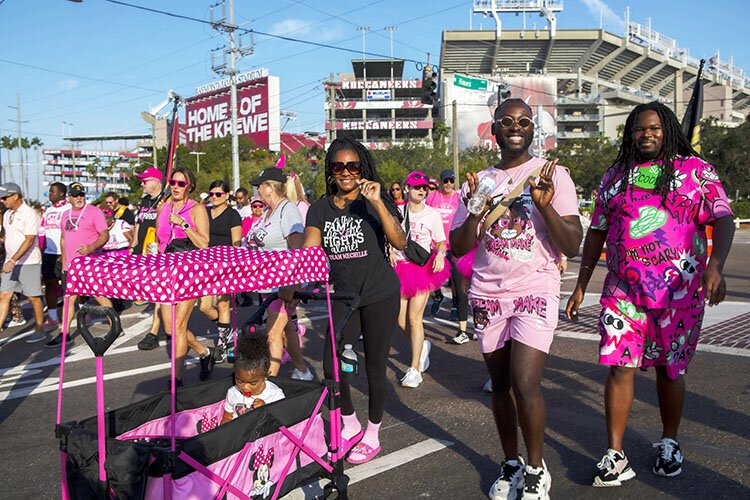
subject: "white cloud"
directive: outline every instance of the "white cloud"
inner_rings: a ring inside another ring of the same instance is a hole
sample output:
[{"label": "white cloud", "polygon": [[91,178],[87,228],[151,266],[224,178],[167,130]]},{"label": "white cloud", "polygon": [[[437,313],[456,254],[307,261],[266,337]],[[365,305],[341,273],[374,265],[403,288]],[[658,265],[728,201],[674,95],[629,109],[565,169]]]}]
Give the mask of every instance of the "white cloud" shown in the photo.
[{"label": "white cloud", "polygon": [[597,20],[601,17],[605,25],[612,25],[621,31],[625,29],[625,21],[619,16],[602,0],[580,0],[586,5],[590,12]]},{"label": "white cloud", "polygon": [[58,83],[58,87],[63,90],[70,90],[75,88],[79,86],[79,84],[78,80],[74,79],[63,79],[65,80],[60,80]]},{"label": "white cloud", "polygon": [[321,22],[312,22],[301,19],[291,18],[278,22],[271,26],[270,33],[281,36],[287,36],[297,38],[305,38],[309,35],[314,35],[314,40],[319,42],[333,40],[340,37],[342,33],[341,29],[336,25],[327,22],[323,27],[320,26]]}]

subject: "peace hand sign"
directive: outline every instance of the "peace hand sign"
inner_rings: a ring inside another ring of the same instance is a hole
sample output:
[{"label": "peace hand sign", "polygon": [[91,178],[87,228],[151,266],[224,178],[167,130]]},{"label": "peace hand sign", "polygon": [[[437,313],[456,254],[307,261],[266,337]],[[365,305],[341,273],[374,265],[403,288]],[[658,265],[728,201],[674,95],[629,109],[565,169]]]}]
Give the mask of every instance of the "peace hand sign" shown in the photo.
[{"label": "peace hand sign", "polygon": [[547,161],[541,171],[538,184],[534,179],[529,179],[531,197],[538,209],[542,210],[550,204],[555,192],[552,176],[559,160],[555,159],[552,161]]}]

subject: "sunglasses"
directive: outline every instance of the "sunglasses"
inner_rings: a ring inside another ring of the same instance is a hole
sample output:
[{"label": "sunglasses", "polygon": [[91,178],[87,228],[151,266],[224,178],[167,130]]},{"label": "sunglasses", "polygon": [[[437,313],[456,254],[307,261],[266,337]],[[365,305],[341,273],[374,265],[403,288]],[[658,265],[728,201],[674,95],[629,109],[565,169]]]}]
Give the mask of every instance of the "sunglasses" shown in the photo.
[{"label": "sunglasses", "polygon": [[178,186],[176,187],[184,188],[188,186],[188,182],[183,180],[170,179],[169,181],[169,185],[173,187]]},{"label": "sunglasses", "polygon": [[412,186],[412,189],[417,190],[423,191],[427,191],[430,189],[429,186],[425,185],[420,185],[418,186]]},{"label": "sunglasses", "polygon": [[447,178],[443,180],[443,183],[446,184],[451,183],[451,184],[455,182],[455,180],[451,178]]},{"label": "sunglasses", "polygon": [[265,205],[262,203],[252,203],[251,206],[253,208],[263,208]]},{"label": "sunglasses", "polygon": [[342,175],[345,169],[352,175],[356,175],[360,174],[361,170],[361,163],[358,161],[351,161],[346,163],[342,162],[331,162],[331,168],[334,175]]},{"label": "sunglasses", "polygon": [[428,189],[431,193],[432,192],[436,191],[437,188],[433,186],[429,186]]},{"label": "sunglasses", "polygon": [[218,198],[228,193],[222,192],[208,192],[209,196],[212,197]]},{"label": "sunglasses", "polygon": [[84,197],[85,195],[85,193],[81,193],[73,194],[75,193],[71,193],[68,195],[72,198]]},{"label": "sunglasses", "polygon": [[158,179],[152,178],[146,178],[141,180],[141,184],[144,185],[151,181],[155,181]]},{"label": "sunglasses", "polygon": [[504,128],[511,128],[514,124],[518,124],[522,128],[526,128],[532,124],[532,120],[527,117],[523,117],[517,120],[509,116],[504,116],[497,122]]},{"label": "sunglasses", "polygon": [[393,188],[392,187],[391,192],[400,192],[401,190],[401,188]]}]

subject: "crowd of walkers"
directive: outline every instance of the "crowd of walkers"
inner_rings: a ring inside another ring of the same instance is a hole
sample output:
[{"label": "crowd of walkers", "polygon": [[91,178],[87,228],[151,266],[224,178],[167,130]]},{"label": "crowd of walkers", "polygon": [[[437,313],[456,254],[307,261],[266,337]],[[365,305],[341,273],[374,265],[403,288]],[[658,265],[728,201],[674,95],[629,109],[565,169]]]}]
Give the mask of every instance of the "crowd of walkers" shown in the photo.
[{"label": "crowd of walkers", "polygon": [[[491,499],[550,497],[551,476],[543,458],[546,411],[541,378],[559,320],[561,271],[567,259],[577,255],[584,236],[579,217],[575,185],[565,168],[529,153],[534,134],[532,110],[520,99],[507,99],[496,108],[492,129],[500,151],[500,162],[477,173],[469,173],[460,190],[453,170],[444,170],[436,181],[417,169],[387,190],[367,149],[351,137],[332,140],[325,158],[325,195],[310,204],[299,177],[271,165],[249,181],[256,195],[242,187],[233,194],[222,179],[212,183],[203,204],[193,199],[196,182],[191,170],[176,167],[168,180],[154,167],[139,174],[144,194],[135,214],[128,209],[128,201],[108,192],[101,206],[88,205],[84,185],[52,183],[49,190],[50,205],[42,215],[25,203],[20,187],[10,182],[0,186],[5,256],[0,287],[0,327],[4,324],[17,294],[27,296],[34,312],[35,330],[25,340],[59,348],[62,337],[47,338],[59,326],[56,301],[74,257],[105,252],[144,254],[180,252],[220,245],[241,246],[264,252],[322,246],[330,262],[330,279],[336,291],[359,294],[360,303],[341,335],[338,350],[361,339],[367,380],[367,424],[363,427],[353,405],[349,379],[340,382],[344,448],[349,463],[365,463],[380,453],[380,432],[388,390],[386,368],[393,336],[401,330],[411,347],[400,382],[404,388],[418,388],[430,364],[431,341],[425,339],[423,318],[432,294],[431,315],[441,314],[445,284],[451,292],[450,320],[457,322],[453,345],[477,341],[490,378],[492,410],[503,453],[499,476],[488,493]],[[637,368],[655,367],[663,433],[658,443],[654,474],[670,477],[681,474],[682,454],[677,438],[685,396],[685,374],[698,342],[704,306],[720,303],[727,293],[722,271],[733,237],[732,213],[716,171],[691,148],[673,113],[659,102],[638,105],[628,116],[618,156],[601,181],[583,251],[577,285],[565,308],[568,319],[576,320],[587,286],[606,242],[607,274],[601,296],[599,361],[611,368],[604,392],[608,436],[607,451],[594,470],[593,486],[617,486],[635,476],[624,451],[624,437]],[[176,324],[172,331],[170,304],[155,308],[152,327],[137,345],[142,351],[159,347],[161,326],[175,342],[177,384],[182,385],[185,359],[190,349],[200,358],[200,380],[208,379],[216,363],[224,362],[231,345],[230,296],[202,297],[198,310],[216,324],[217,340],[209,345],[198,340],[188,327],[196,300],[175,304]],[[269,375],[278,377],[285,349],[292,363],[291,378],[313,380],[300,341],[305,329],[296,320],[295,286],[281,288],[265,319],[270,357]],[[324,374],[333,377],[331,338],[324,343]],[[705,226],[713,226],[713,255],[706,254]],[[333,303],[333,324],[346,312],[347,304]],[[526,459],[520,456],[518,426],[525,443]],[[243,307],[253,303],[251,295],[235,298]],[[477,194],[478,187],[490,183],[489,195]],[[103,305],[119,306],[105,298],[95,298]],[[169,186],[169,199],[162,200],[165,181]],[[468,310],[472,311],[473,329],[468,329]],[[70,300],[70,319],[76,303]]]}]

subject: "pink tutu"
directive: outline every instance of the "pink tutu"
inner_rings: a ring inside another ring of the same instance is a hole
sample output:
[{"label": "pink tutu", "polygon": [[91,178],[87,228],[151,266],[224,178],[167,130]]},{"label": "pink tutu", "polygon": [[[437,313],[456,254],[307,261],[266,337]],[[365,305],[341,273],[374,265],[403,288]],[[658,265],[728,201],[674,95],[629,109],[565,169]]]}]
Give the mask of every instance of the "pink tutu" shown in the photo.
[{"label": "pink tutu", "polygon": [[399,278],[401,285],[400,292],[402,297],[410,298],[422,292],[430,292],[439,289],[450,277],[450,265],[446,260],[445,265],[442,271],[437,273],[432,273],[432,267],[435,256],[434,252],[425,266],[420,266],[408,260],[398,262],[394,269]]},{"label": "pink tutu", "polygon": [[477,246],[474,246],[469,252],[458,259],[455,264],[460,273],[468,280],[470,280],[473,273],[473,266],[477,250]]}]

